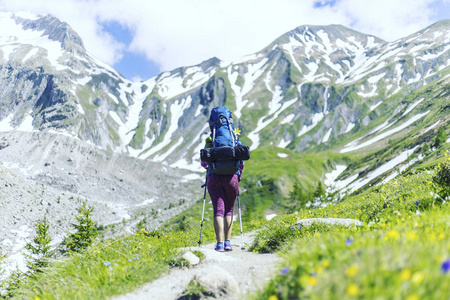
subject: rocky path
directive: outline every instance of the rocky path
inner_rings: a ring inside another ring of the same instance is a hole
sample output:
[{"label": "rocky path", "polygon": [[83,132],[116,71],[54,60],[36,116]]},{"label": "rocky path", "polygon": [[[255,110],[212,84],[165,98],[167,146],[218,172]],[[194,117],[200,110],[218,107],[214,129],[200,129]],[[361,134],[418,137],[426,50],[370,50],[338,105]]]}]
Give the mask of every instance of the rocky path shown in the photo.
[{"label": "rocky path", "polygon": [[[214,251],[214,244],[205,245],[200,247],[194,247],[190,250],[197,250],[202,252],[205,256],[204,260],[198,265],[187,269],[180,269],[176,268],[172,269],[171,273],[164,276],[135,290],[134,292],[113,298],[115,300],[137,299],[135,300],[152,299],[171,300],[179,298],[182,294],[189,282],[194,278],[199,282],[217,286],[221,283],[223,284],[221,288],[229,289],[221,299],[247,299],[246,295],[256,290],[264,285],[274,273],[281,258],[275,254],[261,254],[250,252],[246,249],[241,251],[240,240],[240,236],[236,236],[231,241],[234,250],[231,252],[225,252],[221,253]],[[244,243],[248,245],[252,244],[254,233],[244,235]]]}]

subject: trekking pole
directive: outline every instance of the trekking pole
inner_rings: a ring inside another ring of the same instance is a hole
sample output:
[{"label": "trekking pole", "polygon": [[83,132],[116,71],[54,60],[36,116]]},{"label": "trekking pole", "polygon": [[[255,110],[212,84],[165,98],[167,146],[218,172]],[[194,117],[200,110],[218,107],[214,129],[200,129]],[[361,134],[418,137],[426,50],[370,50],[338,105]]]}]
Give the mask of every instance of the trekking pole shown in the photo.
[{"label": "trekking pole", "polygon": [[240,200],[239,191],[238,194],[238,208],[240,224],[241,238],[241,250],[245,250],[245,248],[243,242],[243,233],[242,224],[241,211]]},{"label": "trekking pole", "polygon": [[203,223],[204,218],[205,204],[206,198],[207,180],[207,175],[206,173],[205,183],[206,184],[202,185],[202,189],[204,186],[204,196],[203,203],[202,216],[201,223],[200,234],[199,238],[198,245],[201,246],[201,239]]}]

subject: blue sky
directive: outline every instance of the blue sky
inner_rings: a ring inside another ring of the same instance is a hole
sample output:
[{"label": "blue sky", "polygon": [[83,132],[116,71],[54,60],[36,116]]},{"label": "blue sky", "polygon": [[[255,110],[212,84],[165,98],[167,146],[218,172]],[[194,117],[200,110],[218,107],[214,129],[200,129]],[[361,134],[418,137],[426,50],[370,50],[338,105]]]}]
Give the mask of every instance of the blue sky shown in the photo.
[{"label": "blue sky", "polygon": [[[125,78],[138,80],[141,79],[147,79],[157,75],[161,72],[159,66],[153,61],[147,58],[144,53],[135,52],[125,49],[122,54],[122,58],[112,66],[121,73]],[[104,31],[110,34],[119,42],[129,47],[133,39],[133,32],[128,27],[124,26],[117,22],[113,21],[110,21],[102,24]]]},{"label": "blue sky", "polygon": [[161,73],[183,66],[195,65],[214,56],[226,62],[230,62],[259,51],[281,35],[301,25],[319,25],[340,24],[361,32],[374,35],[387,41],[391,41],[411,34],[437,21],[450,18],[450,0],[276,0],[174,0],[42,0],[38,1],[20,0],[1,0],[0,10],[13,11],[28,11],[43,15],[50,14],[68,23],[81,37],[87,50],[93,55],[112,66],[130,80],[146,80]]}]

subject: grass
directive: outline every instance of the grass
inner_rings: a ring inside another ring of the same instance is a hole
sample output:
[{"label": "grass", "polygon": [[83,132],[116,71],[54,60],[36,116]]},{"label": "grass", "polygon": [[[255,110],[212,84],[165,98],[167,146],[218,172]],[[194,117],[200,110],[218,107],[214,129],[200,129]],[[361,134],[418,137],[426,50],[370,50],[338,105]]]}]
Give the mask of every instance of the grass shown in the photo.
[{"label": "grass", "polygon": [[[244,232],[260,229],[252,248],[256,252],[268,252],[279,251],[286,259],[278,274],[255,298],[266,299],[328,298],[332,299],[361,298],[413,298],[441,299],[450,296],[448,288],[449,274],[445,274],[445,263],[449,261],[450,208],[448,204],[432,206],[432,171],[417,172],[411,171],[386,184],[372,187],[364,191],[357,191],[342,202],[325,207],[300,210],[297,214],[279,216],[267,223],[261,216],[268,200],[279,192],[275,188],[271,190],[267,184],[250,189],[242,195],[242,203],[252,198],[254,218],[243,221]],[[51,263],[42,273],[36,273],[23,282],[15,296],[19,298],[36,299],[101,299],[128,292],[167,273],[179,253],[179,248],[197,245],[199,233],[203,199],[199,200],[193,207],[171,220],[157,231],[150,231],[141,227],[136,234],[108,240],[99,240],[85,251]],[[365,227],[349,228],[338,226],[315,225],[305,228],[291,226],[299,219],[333,217],[358,219],[365,223]],[[202,244],[214,241],[214,235],[211,204],[207,203],[202,235]],[[255,165],[266,165],[265,158],[277,153],[278,149],[267,148],[256,155]],[[250,163],[245,170],[248,177],[256,176]],[[331,160],[322,158],[320,168],[327,169]],[[335,160],[345,160],[345,156],[336,155]],[[290,164],[302,162],[291,159]],[[234,233],[240,225],[236,221]],[[281,167],[285,167],[285,162],[280,161]],[[274,177],[281,174],[274,171]]]},{"label": "grass", "polygon": [[[450,238],[450,207],[448,203],[432,206],[433,199],[430,194],[433,190],[430,172],[424,172],[417,174],[411,173],[400,177],[390,183],[372,188],[363,193],[349,197],[342,203],[324,208],[304,210],[295,215],[280,216],[268,223],[264,229],[260,231],[252,247],[256,251],[282,251],[285,260],[278,273],[265,289],[253,297],[258,299],[446,299],[450,296]],[[365,222],[365,227],[351,228],[319,225],[301,228],[291,227],[295,220],[312,217],[333,217],[358,219]]]},{"label": "grass", "polygon": [[185,233],[159,235],[150,233],[144,230],[139,233],[104,241],[99,241],[82,253],[70,255],[67,259],[54,262],[42,273],[37,273],[24,283],[19,292],[18,296],[30,299],[103,299],[110,296],[129,292],[144,283],[152,281],[169,271],[169,265],[178,253],[177,248],[191,246],[195,243],[196,237]]},{"label": "grass", "polygon": [[[101,299],[130,292],[145,283],[150,282],[169,272],[171,267],[178,266],[187,266],[177,260],[180,248],[196,246],[198,242],[201,216],[201,210],[203,199],[194,206],[198,210],[190,210],[186,217],[193,223],[182,231],[179,225],[180,217],[174,218],[158,231],[151,231],[141,228],[136,234],[124,236],[108,240],[100,240],[95,243],[84,252],[72,254],[65,258],[51,263],[43,272],[34,274],[21,282],[20,289],[16,292],[15,297],[30,299]],[[206,244],[215,240],[212,219],[205,218],[202,235],[202,243]],[[243,231],[252,231],[258,226],[259,222],[246,222]],[[203,255],[197,251],[193,253],[203,260]],[[239,227],[237,221],[235,226]]]},{"label": "grass", "polygon": [[354,299],[448,299],[450,294],[449,275],[444,272],[443,265],[449,258],[449,244],[448,233],[450,228],[449,207],[447,206],[441,210],[434,210],[403,224],[370,231],[334,231],[330,233],[307,236],[300,239],[292,251],[287,256],[284,268],[257,298],[263,300],[276,295],[271,299]]}]

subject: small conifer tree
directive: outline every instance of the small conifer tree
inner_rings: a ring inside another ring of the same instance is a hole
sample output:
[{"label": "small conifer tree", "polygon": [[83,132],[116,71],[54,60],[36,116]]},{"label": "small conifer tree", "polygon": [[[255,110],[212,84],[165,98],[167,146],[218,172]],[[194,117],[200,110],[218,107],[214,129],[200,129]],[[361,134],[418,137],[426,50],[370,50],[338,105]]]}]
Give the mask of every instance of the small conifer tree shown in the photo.
[{"label": "small conifer tree", "polygon": [[308,201],[310,201],[310,198],[307,193],[304,192],[302,188],[298,182],[294,182],[293,190],[289,192],[289,199],[294,205],[295,209],[301,208],[305,206]]},{"label": "small conifer tree", "polygon": [[438,130],[435,140],[434,146],[437,148],[446,143],[447,138],[447,134],[444,128],[442,127],[441,126]]},{"label": "small conifer tree", "polygon": [[39,270],[42,268],[47,267],[48,263],[48,259],[50,255],[49,252],[51,248],[50,245],[52,238],[49,233],[49,225],[47,217],[45,215],[42,221],[37,221],[35,224],[36,231],[36,235],[33,240],[33,244],[29,243],[24,247],[32,253],[27,262],[27,266],[30,270],[35,271]]},{"label": "small conifer tree", "polygon": [[[444,161],[437,166],[434,171],[434,174],[432,178],[432,183],[433,181],[435,191],[440,197],[441,202],[450,198],[450,162],[446,162]],[[434,199],[433,201],[433,206],[434,204]]]},{"label": "small conifer tree", "polygon": [[79,252],[85,249],[93,243],[98,234],[96,224],[92,219],[93,207],[87,207],[85,200],[78,209],[79,214],[76,218],[77,223],[71,223],[72,227],[76,229],[76,233],[70,233],[66,241],[66,245],[69,251],[75,252]]},{"label": "small conifer tree", "polygon": [[324,198],[326,194],[326,191],[324,187],[323,186],[322,182],[319,181],[313,195],[314,195],[314,198]]}]

